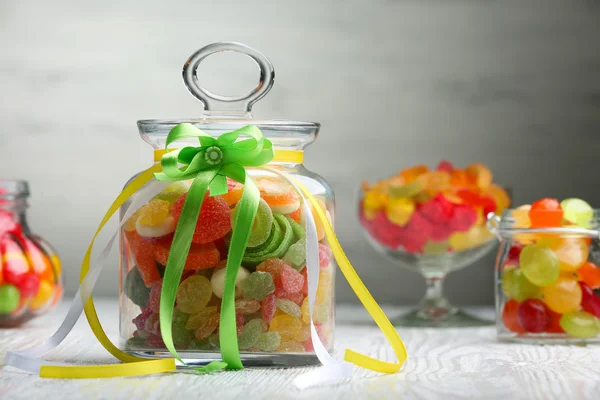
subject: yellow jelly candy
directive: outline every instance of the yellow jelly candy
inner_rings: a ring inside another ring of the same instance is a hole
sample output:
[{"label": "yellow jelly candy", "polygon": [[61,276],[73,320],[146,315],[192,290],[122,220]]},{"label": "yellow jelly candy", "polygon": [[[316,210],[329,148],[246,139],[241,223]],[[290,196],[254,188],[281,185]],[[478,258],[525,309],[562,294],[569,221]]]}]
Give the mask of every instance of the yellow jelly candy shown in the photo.
[{"label": "yellow jelly candy", "polygon": [[147,226],[156,226],[160,224],[168,217],[170,213],[171,205],[168,201],[162,200],[150,200],[148,204],[140,209],[139,220],[140,223]]},{"label": "yellow jelly candy", "polygon": [[403,170],[400,172],[400,176],[407,184],[412,182],[425,173],[429,172],[429,169],[427,165],[418,165]]},{"label": "yellow jelly candy", "polygon": [[494,199],[496,203],[496,209],[495,214],[499,215],[506,209],[510,206],[511,202],[510,198],[505,190],[501,186],[492,183],[488,188],[486,192],[487,195]]},{"label": "yellow jelly candy", "polygon": [[29,308],[34,311],[39,309],[47,305],[52,298],[54,294],[54,285],[50,282],[46,280],[41,280],[39,289],[36,295],[31,300],[29,304]]},{"label": "yellow jelly candy", "polygon": [[328,301],[331,295],[332,283],[332,277],[330,273],[325,270],[321,270],[319,276],[319,281],[317,289],[317,304],[323,304]]},{"label": "yellow jelly candy", "polygon": [[123,226],[125,230],[125,231],[130,232],[135,231],[136,227],[136,223],[142,211],[145,206],[143,206],[143,207],[139,209],[127,220]]},{"label": "yellow jelly candy", "polygon": [[297,333],[302,327],[302,323],[299,318],[295,318],[289,315],[285,314],[286,315],[278,315],[274,317],[271,321],[270,325],[269,330],[278,332],[284,340],[289,340],[294,338]]},{"label": "yellow jelly candy", "polygon": [[479,163],[475,163],[468,166],[465,171],[470,182],[482,190],[486,190],[490,186],[492,182],[492,174],[490,170],[486,165]]},{"label": "yellow jelly candy", "polygon": [[373,190],[366,192],[363,200],[363,206],[366,210],[370,210],[375,211],[383,209],[386,205],[388,200],[388,194],[381,192]]},{"label": "yellow jelly candy", "polygon": [[449,173],[445,171],[435,171],[427,173],[423,176],[426,182],[426,189],[429,195],[435,197],[439,192],[450,188],[451,177]]},{"label": "yellow jelly candy", "polygon": [[309,339],[311,335],[310,326],[310,324],[304,324],[300,330],[298,330],[294,336],[294,340],[295,340],[299,342],[303,342]]},{"label": "yellow jelly candy", "polygon": [[391,198],[388,202],[386,206],[385,211],[386,215],[391,222],[397,225],[401,226],[405,226],[408,222],[413,214],[415,210],[415,202],[408,198]]},{"label": "yellow jelly candy", "polygon": [[305,297],[302,303],[301,308],[302,316],[302,320],[305,324],[309,324],[310,322],[310,315],[308,303],[308,297]]},{"label": "yellow jelly candy", "polygon": [[538,245],[552,249],[555,253],[559,261],[560,271],[573,272],[577,270],[588,260],[589,248],[585,238],[571,237],[558,237],[544,237],[538,240]]},{"label": "yellow jelly candy", "polygon": [[582,291],[576,279],[569,279],[561,276],[554,284],[542,288],[543,296],[544,301],[549,308],[557,313],[562,314],[579,310],[582,298]]},{"label": "yellow jelly candy", "polygon": [[451,235],[449,239],[449,243],[453,250],[458,252],[479,246],[483,244],[493,237],[493,234],[484,226],[473,226],[469,231],[465,232],[457,232]]},{"label": "yellow jelly candy", "polygon": [[294,340],[287,340],[289,341],[282,340],[277,350],[277,351],[282,352],[292,352],[296,353],[305,352],[304,346],[300,343]]}]

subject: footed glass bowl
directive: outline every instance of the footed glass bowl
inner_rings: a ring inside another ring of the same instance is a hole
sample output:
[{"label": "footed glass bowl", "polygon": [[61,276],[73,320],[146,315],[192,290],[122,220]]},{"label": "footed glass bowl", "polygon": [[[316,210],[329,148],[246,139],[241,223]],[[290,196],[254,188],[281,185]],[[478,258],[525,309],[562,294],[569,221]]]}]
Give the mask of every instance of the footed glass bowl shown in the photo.
[{"label": "footed glass bowl", "polygon": [[[472,264],[491,251],[497,243],[495,236],[489,231],[482,216],[471,222],[453,222],[451,218],[461,218],[461,211],[451,211],[447,221],[436,223],[427,209],[430,205],[417,204],[400,225],[394,215],[394,210],[384,207],[375,211],[365,208],[365,193],[362,187],[359,192],[359,211],[360,221],[368,241],[377,251],[388,259],[409,270],[420,273],[425,277],[427,289],[425,295],[416,309],[391,321],[395,326],[429,327],[453,327],[491,325],[493,321],[483,320],[468,314],[451,304],[443,294],[443,283],[447,274]],[[427,201],[434,202],[440,200],[437,196]]]}]

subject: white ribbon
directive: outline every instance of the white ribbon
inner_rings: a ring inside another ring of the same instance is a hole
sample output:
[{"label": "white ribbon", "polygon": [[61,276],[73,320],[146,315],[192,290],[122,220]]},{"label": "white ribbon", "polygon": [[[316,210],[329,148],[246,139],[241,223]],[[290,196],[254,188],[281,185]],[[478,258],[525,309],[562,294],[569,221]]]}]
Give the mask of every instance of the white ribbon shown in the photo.
[{"label": "white ribbon", "polygon": [[95,285],[116,238],[123,224],[141,207],[170,184],[169,182],[161,182],[153,181],[138,191],[134,200],[127,210],[118,227],[103,250],[94,261],[79,288],[73,300],[65,318],[55,333],[43,343],[37,346],[23,350],[7,352],[4,364],[23,370],[39,374],[41,365],[65,365],[61,363],[53,363],[41,360],[40,357],[52,350],[62,343],[71,331],[83,312],[84,306],[91,296]]},{"label": "white ribbon", "polygon": [[317,357],[323,366],[303,374],[294,379],[294,383],[298,388],[303,389],[313,386],[351,377],[353,369],[350,363],[339,361],[332,357],[326,349],[319,336],[313,321],[313,316],[319,279],[320,268],[318,238],[314,218],[310,218],[312,212],[309,205],[309,201],[294,181],[288,174],[272,169],[266,170],[284,178],[292,185],[299,195],[302,201],[304,215],[306,236],[306,262],[308,285],[308,301],[310,316],[311,339],[315,353]]}]

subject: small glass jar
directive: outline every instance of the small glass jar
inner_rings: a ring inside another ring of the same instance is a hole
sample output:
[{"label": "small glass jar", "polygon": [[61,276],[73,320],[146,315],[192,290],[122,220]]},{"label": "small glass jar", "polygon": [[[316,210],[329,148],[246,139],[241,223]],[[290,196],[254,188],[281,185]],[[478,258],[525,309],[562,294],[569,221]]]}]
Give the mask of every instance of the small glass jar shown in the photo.
[{"label": "small glass jar", "polygon": [[55,306],[62,297],[63,287],[60,261],[56,253],[47,241],[31,232],[26,220],[27,199],[29,195],[28,183],[23,181],[0,180],[0,251],[1,255],[0,270],[0,327],[14,327],[20,325],[36,316],[43,314]]},{"label": "small glass jar", "polygon": [[[238,276],[236,287],[236,318],[241,358],[245,366],[299,366],[319,363],[311,345],[304,244],[302,237],[304,229],[300,198],[290,185],[277,175],[264,169],[248,168],[248,173],[260,189],[261,199],[256,219]],[[302,151],[315,140],[319,129],[319,123],[273,120],[253,120],[250,111],[252,104],[267,93],[273,83],[274,72],[269,61],[256,50],[234,43],[218,43],[199,50],[185,65],[184,80],[188,88],[205,105],[205,114],[201,119],[185,120],[138,120],[139,135],[156,150],[164,149],[167,135],[174,126],[187,121],[213,137],[249,125],[256,125],[273,144],[275,158],[267,167],[287,173],[302,182],[318,200],[332,223],[334,214],[334,193],[322,177],[306,169],[302,163]],[[124,351],[143,357],[171,357],[163,342],[158,324],[160,295],[165,264],[169,253],[174,231],[190,182],[180,181],[172,184],[148,202],[123,225],[121,236],[120,344]],[[221,358],[219,351],[219,316],[226,260],[231,230],[231,213],[240,199],[243,187],[240,183],[228,179],[229,192],[225,195],[205,197],[178,292],[172,326],[175,347],[188,365],[202,365]],[[253,58],[261,68],[261,81],[255,90],[245,97],[237,99],[226,98],[208,93],[197,82],[194,71],[205,57],[218,51],[234,51],[246,54]],[[316,221],[320,252],[320,276],[313,319],[326,349],[333,350],[334,296],[334,262],[324,235],[323,225]],[[122,207],[121,217],[136,199],[135,195]],[[281,159],[278,154],[294,154],[292,158]],[[259,331],[248,326],[260,327]]]},{"label": "small glass jar", "polygon": [[[490,215],[488,225],[498,236],[501,242],[497,259],[495,284],[496,298],[497,333],[499,340],[541,343],[581,342],[585,343],[600,342],[600,245],[599,240],[600,212],[590,212],[572,219],[578,223],[563,220],[562,224],[551,228],[531,228],[527,208],[504,211],[501,217]],[[544,211],[537,211],[537,218],[544,219]],[[547,218],[553,218],[548,210]]]}]

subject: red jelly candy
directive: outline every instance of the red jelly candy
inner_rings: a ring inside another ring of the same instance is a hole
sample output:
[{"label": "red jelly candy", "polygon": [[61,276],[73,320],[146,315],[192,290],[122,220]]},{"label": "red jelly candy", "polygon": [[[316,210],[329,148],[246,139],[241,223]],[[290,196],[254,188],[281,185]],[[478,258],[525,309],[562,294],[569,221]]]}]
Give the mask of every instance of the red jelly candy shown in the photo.
[{"label": "red jelly candy", "polygon": [[273,294],[268,295],[262,302],[261,307],[261,311],[263,318],[264,322],[270,323],[274,316],[276,311],[276,296]]},{"label": "red jelly candy", "polygon": [[512,265],[518,266],[519,264],[519,260],[520,254],[523,248],[523,246],[519,244],[515,244],[510,248],[508,253],[507,262]]},{"label": "red jelly candy", "polygon": [[284,265],[281,272],[281,283],[284,290],[288,293],[297,293],[301,291],[304,284],[304,277],[297,271],[293,268],[287,265]]},{"label": "red jelly candy", "polygon": [[278,298],[291,300],[292,301],[298,305],[301,306],[304,299],[306,295],[305,296],[302,292],[292,293],[283,292],[278,296],[276,290],[276,297]]},{"label": "red jelly candy", "polygon": [[517,317],[520,324],[527,332],[538,333],[546,331],[550,325],[551,319],[550,311],[543,301],[535,299],[528,299],[521,303],[517,312]]},{"label": "red jelly candy", "polygon": [[156,265],[155,249],[157,246],[145,240],[135,231],[125,231],[125,234],[134,259],[144,282],[146,286],[150,286],[153,283],[161,279],[158,269]]},{"label": "red jelly candy", "polygon": [[302,294],[305,296],[309,295],[308,294],[308,282],[307,273],[307,269],[306,267],[302,270],[302,274],[304,278],[304,282],[302,290]]},{"label": "red jelly candy", "polygon": [[419,206],[419,211],[422,216],[434,225],[440,225],[449,222],[453,214],[454,205],[447,200],[440,192],[434,198],[423,203]]},{"label": "red jelly candy", "polygon": [[436,169],[438,171],[442,171],[450,173],[454,170],[454,168],[453,164],[446,160],[442,160],[438,165]]},{"label": "red jelly candy", "polygon": [[588,285],[583,282],[579,282],[582,292],[582,296],[581,305],[583,310],[599,318],[600,318],[600,299]]},{"label": "red jelly candy", "polygon": [[[184,268],[187,270],[197,270],[211,268],[219,264],[220,260],[220,254],[216,247],[213,243],[204,244],[196,243],[192,243],[188,255]],[[156,261],[163,265],[167,264],[170,248],[162,246],[156,246],[155,254],[156,258]]]},{"label": "red jelly candy", "polygon": [[497,208],[496,202],[495,202],[493,198],[486,196],[481,196],[481,201],[483,209],[483,213],[484,217],[488,217],[486,216],[491,212],[495,212]]},{"label": "red jelly candy", "polygon": [[404,228],[392,223],[387,217],[384,211],[379,211],[372,222],[371,234],[377,241],[383,245],[394,249],[402,244],[404,233]]},{"label": "red jelly candy", "polygon": [[17,286],[21,293],[21,297],[27,297],[25,298],[33,297],[37,294],[40,287],[40,278],[36,274],[32,273],[26,273],[20,280]]},{"label": "red jelly candy", "polygon": [[416,253],[421,252],[423,247],[431,235],[433,228],[430,222],[418,213],[414,213],[404,230],[404,235],[402,245],[404,246],[405,250],[411,253]]},{"label": "red jelly candy", "polygon": [[439,242],[444,241],[449,238],[449,237],[454,231],[451,226],[447,225],[439,225],[437,226],[433,226],[432,229],[431,236],[431,240],[434,241]]},{"label": "red jelly candy", "polygon": [[304,342],[303,343],[304,347],[306,352],[314,352],[314,347],[311,338],[310,338]]},{"label": "red jelly candy", "polygon": [[520,324],[517,317],[517,312],[519,307],[519,303],[515,300],[511,299],[506,302],[503,309],[502,314],[502,319],[504,324],[507,329],[513,332],[518,333],[524,333],[526,332]]},{"label": "red jelly candy", "polygon": [[465,232],[469,230],[477,220],[477,214],[471,206],[465,205],[455,205],[453,216],[450,222],[450,226],[456,231],[461,232]]},{"label": "red jelly candy", "polygon": [[[203,202],[196,226],[192,241],[196,243],[209,243],[224,236],[231,231],[231,211],[226,201],[221,196],[206,196]],[[178,220],[185,201],[187,197],[187,192],[178,198],[172,206],[172,213],[175,219]]]},{"label": "red jelly candy", "polygon": [[550,324],[546,331],[548,333],[566,333],[560,325],[560,320],[562,316],[562,314],[557,313],[549,309],[550,313]]},{"label": "red jelly candy", "polygon": [[149,309],[144,309],[141,314],[135,317],[132,321],[136,327],[138,331],[140,331],[144,330],[147,321],[149,317],[153,314],[151,310]]},{"label": "red jelly candy", "polygon": [[533,203],[528,213],[531,224],[531,228],[543,228],[560,227],[563,220],[563,211],[558,200],[549,198],[544,198]]},{"label": "red jelly candy", "polygon": [[319,263],[321,268],[327,268],[329,264],[330,260],[330,256],[331,252],[329,247],[327,245],[319,243]]},{"label": "red jelly candy", "polygon": [[21,228],[19,224],[15,221],[14,214],[8,210],[0,209],[0,237],[7,233],[14,233],[21,234]]},{"label": "red jelly candy", "polygon": [[236,328],[237,336],[240,336],[242,332],[245,320],[243,314],[238,310],[237,309],[235,313],[236,317]]},{"label": "red jelly candy", "polygon": [[162,288],[162,280],[152,283],[150,290],[149,298],[147,306],[152,312],[158,313],[160,309],[160,300]]},{"label": "red jelly candy", "polygon": [[166,348],[166,346],[161,336],[150,334],[146,339],[146,343],[153,348]]}]

